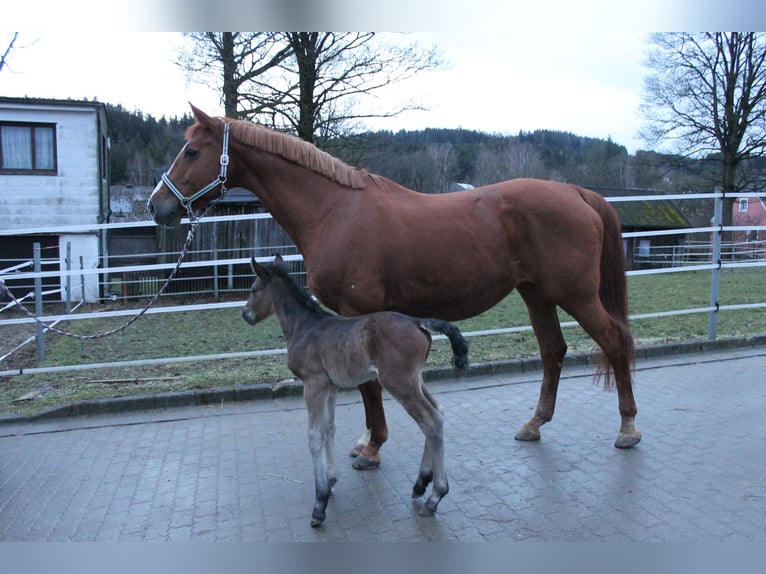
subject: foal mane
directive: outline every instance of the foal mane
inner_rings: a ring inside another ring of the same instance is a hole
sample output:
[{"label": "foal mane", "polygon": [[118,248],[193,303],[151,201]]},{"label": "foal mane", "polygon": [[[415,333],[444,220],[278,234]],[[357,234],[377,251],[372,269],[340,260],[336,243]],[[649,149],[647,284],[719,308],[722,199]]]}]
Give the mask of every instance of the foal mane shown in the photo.
[{"label": "foal mane", "polygon": [[289,296],[310,312],[319,315],[331,315],[315,301],[308,292],[297,284],[290,275],[288,270],[285,266],[278,263],[265,263],[264,265],[273,275],[282,280],[288,289]]},{"label": "foal mane", "polygon": [[[220,119],[229,123],[231,137],[244,145],[257,148],[280,157],[326,177],[343,186],[355,189],[361,189],[367,186],[369,175],[366,171],[350,166],[339,159],[321,150],[314,145],[297,137],[287,134],[244,120]],[[187,139],[191,136],[199,124],[195,123],[187,132]]]}]

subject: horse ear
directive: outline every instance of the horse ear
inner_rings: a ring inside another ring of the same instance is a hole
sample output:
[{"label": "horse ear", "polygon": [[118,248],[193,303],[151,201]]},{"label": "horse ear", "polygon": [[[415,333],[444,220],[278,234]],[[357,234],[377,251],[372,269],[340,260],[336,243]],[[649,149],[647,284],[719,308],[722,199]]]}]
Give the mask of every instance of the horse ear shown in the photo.
[{"label": "horse ear", "polygon": [[193,114],[197,122],[201,124],[210,124],[211,118],[206,113],[199,109],[189,102]]},{"label": "horse ear", "polygon": [[274,256],[274,264],[276,268],[286,273],[289,273],[289,269],[286,262],[278,252]]},{"label": "horse ear", "polygon": [[268,269],[261,265],[256,262],[255,258],[252,255],[250,265],[253,272],[260,278],[265,281],[269,279],[270,275]]}]

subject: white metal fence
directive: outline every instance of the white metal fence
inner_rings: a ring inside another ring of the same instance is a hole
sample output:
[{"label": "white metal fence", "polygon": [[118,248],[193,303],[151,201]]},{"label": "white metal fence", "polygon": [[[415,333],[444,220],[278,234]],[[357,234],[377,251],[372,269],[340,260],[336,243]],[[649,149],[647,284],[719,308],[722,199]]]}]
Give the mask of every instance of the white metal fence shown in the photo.
[{"label": "white metal fence", "polygon": [[[722,245],[721,234],[726,231],[766,232],[766,226],[722,227],[722,208],[724,196],[720,193],[608,197],[609,202],[665,200],[688,201],[713,199],[716,207],[709,227],[624,233],[623,238],[648,238],[672,235],[684,236],[685,240],[672,247],[660,247],[633,255],[650,264],[649,268],[629,270],[627,275],[639,275],[707,270],[711,272],[711,291],[709,307],[670,310],[631,316],[632,320],[696,313],[709,313],[709,338],[714,339],[716,335],[716,320],[718,312],[728,310],[766,308],[766,292],[762,303],[722,306],[718,304],[720,270],[729,268],[766,266],[766,245],[762,240]],[[22,297],[25,303],[34,302],[36,316],[45,323],[121,316],[127,320],[139,313],[137,309],[82,313],[44,314],[41,297],[46,294],[39,287],[40,279],[47,277],[59,277],[68,284],[79,285],[87,275],[97,275],[105,298],[117,299],[126,295],[114,293],[115,276],[123,281],[130,276],[139,286],[140,299],[155,294],[176,263],[161,263],[145,265],[103,265],[96,269],[71,268],[67,269],[48,269],[55,262],[40,260],[33,271],[31,262],[4,268],[0,260],[0,279],[7,280],[37,282],[38,286]],[[205,270],[194,275],[195,284],[187,291],[182,290],[173,294],[206,292],[216,298],[223,292],[244,293],[241,280],[247,288],[250,284],[249,257],[228,257],[228,253],[220,251],[206,254],[198,252],[199,260],[184,263],[182,270]],[[187,357],[169,357],[152,360],[25,369],[24,373],[87,369],[112,366],[246,357],[282,353],[284,349]],[[140,222],[28,230],[23,233],[70,233],[107,230],[120,228],[154,226],[154,222]],[[147,313],[170,313],[236,307],[244,305],[243,299],[200,304],[186,304],[151,308]],[[464,333],[467,337],[496,335],[531,330],[529,325]],[[218,221],[268,219],[268,214],[204,218],[200,226]],[[296,275],[302,273],[302,258],[293,245],[285,245],[285,261],[294,262]],[[2,312],[11,307],[9,303],[0,309],[0,336],[4,325],[35,323],[30,317],[2,318]],[[258,252],[258,245],[253,250],[259,260],[270,260],[273,253]],[[765,193],[740,193],[736,197],[761,197]],[[0,371],[0,376],[19,374],[16,370]],[[36,339],[42,341],[42,326]],[[178,253],[164,253],[174,259]],[[11,234],[0,230],[0,236]],[[576,323],[565,323],[564,328]]]}]

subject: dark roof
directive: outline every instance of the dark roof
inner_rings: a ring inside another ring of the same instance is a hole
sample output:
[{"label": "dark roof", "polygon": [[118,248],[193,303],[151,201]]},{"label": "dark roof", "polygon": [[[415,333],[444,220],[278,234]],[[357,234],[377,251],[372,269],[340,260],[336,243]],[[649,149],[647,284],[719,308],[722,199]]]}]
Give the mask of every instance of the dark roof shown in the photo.
[{"label": "dark roof", "polygon": [[41,98],[33,97],[14,97],[0,96],[0,103],[26,105],[56,106],[61,107],[88,107],[100,110],[105,110],[105,104],[97,101],[66,99]]},{"label": "dark roof", "polygon": [[[642,229],[652,230],[659,229],[692,228],[693,226],[674,201],[669,199],[658,200],[654,199],[645,201],[613,202],[612,204],[620,215],[623,228]],[[665,195],[662,191],[654,189],[600,187],[588,187],[605,197],[650,196]]]},{"label": "dark roof", "polygon": [[227,190],[223,198],[218,201],[219,204],[235,204],[239,205],[250,204],[260,205],[260,201],[258,197],[250,191],[244,188],[238,187],[234,187]]}]

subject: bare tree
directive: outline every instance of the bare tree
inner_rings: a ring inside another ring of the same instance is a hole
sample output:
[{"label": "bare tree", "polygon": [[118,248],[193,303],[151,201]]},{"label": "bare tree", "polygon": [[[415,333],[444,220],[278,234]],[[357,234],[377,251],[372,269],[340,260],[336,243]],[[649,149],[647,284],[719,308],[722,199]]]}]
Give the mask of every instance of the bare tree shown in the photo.
[{"label": "bare tree", "polygon": [[189,41],[179,53],[177,64],[183,68],[190,79],[203,83],[220,92],[225,115],[232,118],[249,118],[262,112],[263,108],[258,106],[258,99],[252,98],[248,92],[253,84],[257,84],[259,78],[278,66],[285,59],[290,56],[291,48],[283,42],[281,36],[275,33],[229,32],[197,32],[184,34]]},{"label": "bare tree", "polygon": [[[651,37],[652,48],[648,54],[647,64],[654,72],[645,79],[645,94],[642,114],[647,123],[640,134],[651,146],[667,141],[674,142],[678,152],[686,157],[718,156],[721,168],[716,183],[727,193],[735,192],[747,184],[740,166],[748,159],[764,155],[766,148],[766,35],[759,33],[719,33],[688,33],[656,34]],[[724,204],[724,225],[731,225],[733,196]]]},{"label": "bare tree", "polygon": [[16,42],[18,38],[19,32],[12,32],[8,40],[8,45],[0,55],[0,72],[6,65],[10,54],[13,49]]},{"label": "bare tree", "polygon": [[288,75],[297,76],[297,85],[284,94],[284,100],[291,104],[280,108],[277,119],[297,133],[300,137],[309,141],[326,139],[356,128],[361,119],[377,117],[393,117],[405,111],[420,107],[413,99],[392,108],[378,112],[362,106],[361,102],[382,88],[404,81],[425,70],[434,69],[441,65],[441,55],[436,47],[422,49],[417,43],[399,44],[382,41],[373,33],[290,32],[285,34],[293,50],[294,59],[285,61],[283,68]]},{"label": "bare tree", "polygon": [[362,101],[371,99],[379,89],[405,80],[424,70],[433,69],[441,65],[440,54],[436,48],[422,49],[417,43],[401,44],[380,41],[376,33],[295,32],[247,34],[207,32],[186,35],[194,45],[182,54],[179,64],[198,79],[210,79],[210,70],[217,70],[214,87],[221,90],[227,116],[254,119],[275,128],[293,132],[307,141],[315,142],[351,131],[358,127],[357,122],[365,118],[394,116],[406,110],[417,109],[419,105],[412,99],[390,109],[378,111],[362,106]]}]

